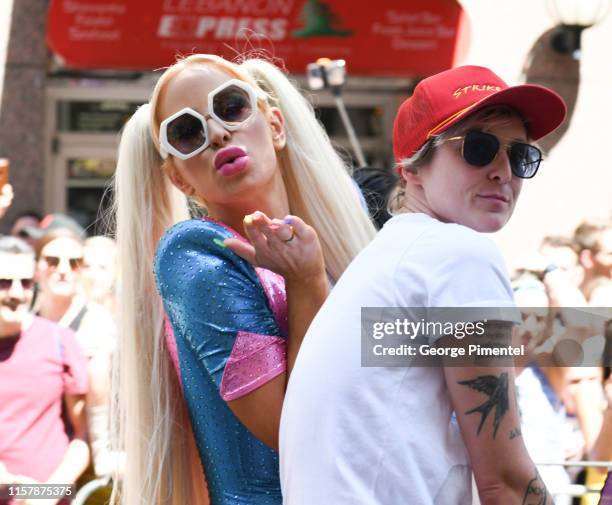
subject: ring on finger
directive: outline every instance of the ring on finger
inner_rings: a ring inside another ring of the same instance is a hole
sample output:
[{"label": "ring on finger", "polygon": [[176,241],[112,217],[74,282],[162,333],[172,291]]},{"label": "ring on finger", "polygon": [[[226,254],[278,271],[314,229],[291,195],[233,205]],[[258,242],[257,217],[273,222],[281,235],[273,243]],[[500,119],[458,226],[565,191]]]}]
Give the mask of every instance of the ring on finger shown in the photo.
[{"label": "ring on finger", "polygon": [[290,234],[289,238],[282,240],[283,242],[288,243],[292,241],[294,239],[295,235],[295,230],[293,226],[289,225],[290,233]]}]

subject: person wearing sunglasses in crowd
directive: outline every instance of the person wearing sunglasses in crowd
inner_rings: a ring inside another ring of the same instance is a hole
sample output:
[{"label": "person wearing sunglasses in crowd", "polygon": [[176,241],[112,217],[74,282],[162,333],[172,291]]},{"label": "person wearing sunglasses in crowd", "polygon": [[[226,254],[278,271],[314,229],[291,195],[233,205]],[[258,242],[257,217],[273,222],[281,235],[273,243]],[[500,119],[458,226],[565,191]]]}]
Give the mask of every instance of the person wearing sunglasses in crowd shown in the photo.
[{"label": "person wearing sunglasses in crowd", "polygon": [[[80,349],[71,330],[60,327],[57,323],[32,315],[30,309],[34,291],[35,258],[33,249],[22,240],[14,237],[0,237],[0,492],[0,504],[56,504],[60,499],[6,500],[2,498],[11,492],[2,486],[10,484],[27,484],[46,483],[63,484],[74,483],[87,467],[90,457],[87,441],[87,430],[84,403],[88,388],[86,359]],[[73,431],[71,440],[67,435],[62,417],[63,407]]]},{"label": "person wearing sunglasses in crowd", "polygon": [[[91,358],[98,353],[103,352],[108,353],[116,344],[116,331],[112,316],[109,311],[97,304],[88,302],[84,294],[83,283],[84,245],[83,238],[84,232],[74,220],[74,226],[69,228],[58,218],[53,217],[59,222],[57,226],[52,224],[44,230],[44,235],[36,242],[37,264],[37,279],[39,290],[35,304],[35,310],[41,316],[54,321],[58,321],[62,326],[71,328],[76,333],[78,341],[87,357]],[[70,218],[63,216],[64,220]]]},{"label": "person wearing sunglasses in crowd", "polygon": [[[409,356],[399,367],[361,367],[361,312],[364,307],[399,307],[436,316],[436,308],[450,307],[464,309],[453,317],[470,317],[466,322],[483,322],[485,337],[509,344],[512,324],[520,322],[505,265],[493,242],[482,233],[499,231],[511,217],[524,180],[536,175],[541,158],[540,150],[530,143],[554,130],[565,118],[565,104],[556,93],[538,85],[509,86],[488,68],[466,65],[423,79],[400,108],[394,124],[394,152],[402,183],[395,215],[345,272],[307,330],[287,390],[280,426],[280,466],[285,505],[343,504],[466,504],[471,502],[471,475],[473,471],[482,504],[551,504],[551,499],[522,443],[512,368],[497,366],[412,366]],[[420,335],[432,347],[439,335]],[[437,365],[434,359],[421,365]]]},{"label": "person wearing sunglasses in crowd", "polygon": [[43,219],[39,229],[27,231],[35,236],[42,234],[36,243],[37,268],[36,277],[39,289],[34,306],[37,315],[56,322],[64,328],[69,328],[75,332],[76,339],[87,359],[87,366],[90,388],[86,400],[86,406],[92,455],[92,467],[87,470],[84,480],[91,480],[95,474],[99,476],[108,475],[122,465],[121,454],[110,450],[109,420],[111,363],[111,357],[117,343],[117,327],[113,316],[107,308],[86,299],[84,291],[83,280],[84,250],[83,229],[77,222],[68,216],[60,214],[52,214]]},{"label": "person wearing sunglasses in crowd", "polygon": [[[121,305],[123,313],[119,390],[124,411],[122,433],[129,463],[120,493],[125,503],[205,503],[208,498],[215,505],[282,503],[276,451],[280,413],[287,380],[305,329],[327,293],[329,280],[334,281],[375,233],[346,169],[314,115],[310,105],[277,67],[261,59],[246,59],[238,65],[213,55],[191,55],[168,68],[158,81],[149,104],[142,106],[126,125],[120,143],[116,182],[119,259],[122,276]],[[187,196],[206,208],[206,218],[189,220]],[[256,265],[255,269],[233,250]],[[266,269],[273,265],[278,275]]]}]

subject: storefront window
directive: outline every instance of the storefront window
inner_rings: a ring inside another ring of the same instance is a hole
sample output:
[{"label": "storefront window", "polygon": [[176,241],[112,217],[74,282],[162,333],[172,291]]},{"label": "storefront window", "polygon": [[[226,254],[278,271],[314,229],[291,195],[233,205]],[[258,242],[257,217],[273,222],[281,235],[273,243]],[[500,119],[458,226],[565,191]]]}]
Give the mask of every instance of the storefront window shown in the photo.
[{"label": "storefront window", "polygon": [[116,165],[116,159],[80,158],[75,157],[66,159],[66,184],[67,188],[66,199],[66,206],[69,214],[73,216],[81,223],[87,227],[90,234],[104,233],[108,227],[106,218],[111,200],[111,178],[114,173]]},{"label": "storefront window", "polygon": [[76,179],[101,179],[105,180],[113,175],[115,170],[116,162],[114,159],[100,159],[78,158],[73,158],[68,160],[67,173],[67,177],[70,185],[71,180]]},{"label": "storefront window", "polygon": [[110,100],[106,101],[61,101],[57,102],[57,130],[60,132],[78,132],[82,133],[107,132],[118,132],[129,118],[141,104],[140,102]]},{"label": "storefront window", "polygon": [[112,221],[109,209],[112,201],[112,187],[109,185],[95,188],[89,187],[69,187],[67,191],[67,208],[69,214],[86,227],[88,235],[106,234],[112,230]]}]

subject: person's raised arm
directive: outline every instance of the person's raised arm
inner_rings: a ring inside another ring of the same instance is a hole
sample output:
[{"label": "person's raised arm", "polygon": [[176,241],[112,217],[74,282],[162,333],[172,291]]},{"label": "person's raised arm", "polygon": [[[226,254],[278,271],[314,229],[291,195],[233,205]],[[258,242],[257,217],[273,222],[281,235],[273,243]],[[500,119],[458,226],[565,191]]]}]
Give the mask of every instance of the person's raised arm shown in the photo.
[{"label": "person's raised arm", "polygon": [[229,239],[225,241],[229,248],[254,265],[272,270],[284,277],[287,298],[289,338],[287,344],[287,380],[288,380],[304,336],[314,317],[329,294],[329,282],[327,276],[321,247],[315,230],[297,216],[287,216],[284,220],[270,219],[263,213],[257,212],[245,219],[245,230],[253,245],[234,239]]},{"label": "person's raised arm", "polygon": [[288,334],[286,353],[286,371],[268,383],[248,394],[228,403],[232,410],[250,430],[269,446],[277,450],[281,411],[288,380],[304,336],[312,320],[327,297],[329,290],[329,286],[320,245],[315,230],[295,216],[288,216],[284,221],[268,219],[263,213],[255,213],[252,218],[245,220],[245,229],[252,245],[233,239],[224,241],[228,247],[255,266],[266,268],[284,276],[287,300]]},{"label": "person's raised arm", "polygon": [[[528,454],[521,435],[519,410],[516,399],[514,369],[510,366],[475,366],[456,367],[446,366],[443,371],[464,441],[469,452],[480,498],[482,505],[552,505],[552,499],[539,475],[535,465]],[[489,321],[486,325],[486,337],[489,342],[494,341],[496,346],[511,346],[512,322]]]},{"label": "person's raised arm", "polygon": [[[208,375],[231,410],[255,436],[273,448],[277,448],[279,426],[287,379],[287,341],[293,338],[296,325],[289,320],[294,309],[288,309],[284,291],[285,282],[282,277],[268,270],[253,268],[229,248],[223,241],[236,235],[218,223],[193,220],[174,226],[160,242],[156,257],[156,275],[158,284],[176,341],[181,343],[182,350],[197,360],[201,373]],[[305,232],[296,221],[292,242],[300,245]],[[313,315],[301,314],[300,341]],[[320,281],[322,294],[312,305],[313,314],[327,294],[327,286]],[[314,300],[312,283],[307,283],[306,289],[300,286],[295,289],[310,290],[309,296]],[[291,236],[281,236],[280,240],[288,240]],[[288,326],[293,324],[294,328],[288,331]]]},{"label": "person's raised arm", "polygon": [[14,195],[13,193],[13,189],[11,185],[7,183],[0,187],[0,219],[2,219],[11,205],[13,200]]}]

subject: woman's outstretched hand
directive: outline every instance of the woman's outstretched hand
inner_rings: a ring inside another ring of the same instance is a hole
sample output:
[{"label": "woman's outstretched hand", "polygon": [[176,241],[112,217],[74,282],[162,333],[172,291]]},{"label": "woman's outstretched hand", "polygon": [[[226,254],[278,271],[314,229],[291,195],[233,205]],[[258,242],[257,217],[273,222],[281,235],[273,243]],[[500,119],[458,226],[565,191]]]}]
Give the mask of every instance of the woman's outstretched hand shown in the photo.
[{"label": "woman's outstretched hand", "polygon": [[4,216],[6,212],[11,205],[14,196],[13,189],[11,185],[7,183],[0,187],[0,219]]},{"label": "woman's outstretched hand", "polygon": [[226,239],[224,242],[227,247],[253,265],[273,271],[283,276],[286,281],[305,281],[318,278],[325,275],[325,266],[321,247],[316,231],[297,216],[288,216],[283,219],[271,219],[262,212],[258,211],[245,217],[244,222],[245,233],[251,244],[246,243],[238,239]]}]

